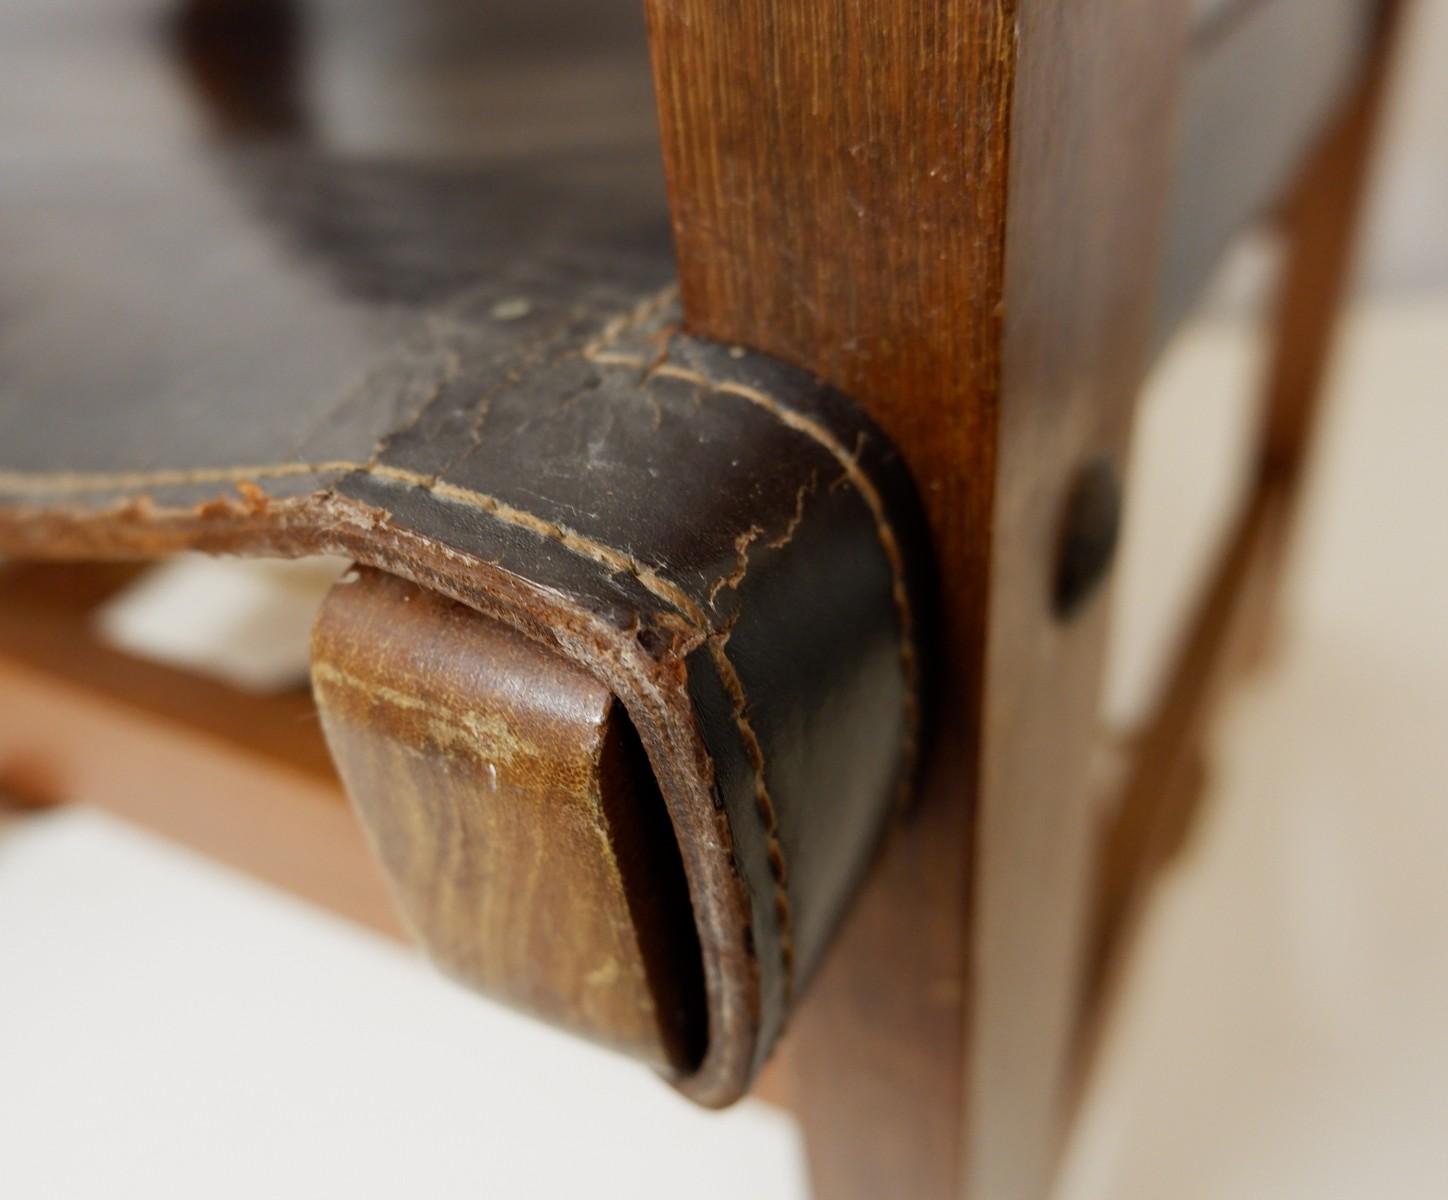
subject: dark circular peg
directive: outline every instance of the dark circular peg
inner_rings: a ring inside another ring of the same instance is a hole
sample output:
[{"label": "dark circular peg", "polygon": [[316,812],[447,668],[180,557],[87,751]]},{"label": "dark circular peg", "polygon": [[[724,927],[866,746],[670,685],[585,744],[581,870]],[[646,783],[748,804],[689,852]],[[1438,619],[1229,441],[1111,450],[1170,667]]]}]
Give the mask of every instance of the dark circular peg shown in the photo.
[{"label": "dark circular peg", "polygon": [[1121,489],[1117,469],[1109,459],[1100,458],[1091,462],[1080,471],[1070,491],[1059,538],[1053,595],[1053,608],[1058,619],[1067,620],[1081,611],[1109,572],[1119,539],[1121,511]]}]

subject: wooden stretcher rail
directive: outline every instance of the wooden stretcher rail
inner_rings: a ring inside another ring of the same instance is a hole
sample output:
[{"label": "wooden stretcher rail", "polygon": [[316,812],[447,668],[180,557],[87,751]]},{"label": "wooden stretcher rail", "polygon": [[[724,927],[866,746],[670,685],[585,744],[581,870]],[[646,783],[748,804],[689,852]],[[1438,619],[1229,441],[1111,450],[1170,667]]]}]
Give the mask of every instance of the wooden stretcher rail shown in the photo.
[{"label": "wooden stretcher rail", "polygon": [[1175,169],[1159,277],[1154,339],[1158,349],[1189,314],[1234,235],[1278,203],[1361,80],[1372,47],[1377,7],[1366,0],[1255,0],[1251,3],[1230,5],[1197,28],[1192,38],[1180,106]]},{"label": "wooden stretcher rail", "polygon": [[132,566],[13,564],[0,570],[0,791],[34,805],[78,800],[92,803],[390,936],[403,937],[385,885],[333,771],[310,696],[305,691],[261,697],[110,649],[90,629],[91,611],[136,573]]},{"label": "wooden stretcher rail", "polygon": [[1146,729],[1130,751],[1127,779],[1108,819],[1096,868],[1096,907],[1091,920],[1086,962],[1087,978],[1082,1007],[1082,1078],[1089,1077],[1100,1017],[1110,1006],[1107,999],[1153,882],[1188,837],[1199,808],[1205,781],[1203,753],[1209,722],[1225,690],[1263,645],[1288,499],[1286,488],[1268,487],[1262,489],[1241,518],[1211,582],[1199,602],[1170,674],[1169,688]]}]

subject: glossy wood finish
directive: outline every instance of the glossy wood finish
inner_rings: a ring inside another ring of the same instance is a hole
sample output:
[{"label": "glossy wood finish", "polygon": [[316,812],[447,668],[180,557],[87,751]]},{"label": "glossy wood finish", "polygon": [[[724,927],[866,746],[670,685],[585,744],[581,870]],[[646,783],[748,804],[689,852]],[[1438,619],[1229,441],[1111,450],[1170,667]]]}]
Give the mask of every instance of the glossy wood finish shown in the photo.
[{"label": "glossy wood finish", "polygon": [[329,745],[408,925],[437,964],[466,984],[496,999],[667,1071],[686,1072],[698,1064],[707,1027],[701,957],[678,846],[636,733],[607,689],[590,675],[470,609],[381,572],[356,568],[331,590],[314,628],[312,678]]}]

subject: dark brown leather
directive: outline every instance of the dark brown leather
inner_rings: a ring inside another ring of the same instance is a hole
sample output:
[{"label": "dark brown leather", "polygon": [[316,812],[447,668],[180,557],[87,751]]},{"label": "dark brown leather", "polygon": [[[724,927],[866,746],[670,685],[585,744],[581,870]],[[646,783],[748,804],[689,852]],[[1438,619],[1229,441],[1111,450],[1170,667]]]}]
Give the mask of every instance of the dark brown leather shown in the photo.
[{"label": "dark brown leather", "polygon": [[[703,951],[711,1022],[708,1053],[685,1089],[710,1104],[737,1097],[774,1043],[911,772],[919,731],[922,538],[909,482],[892,449],[851,403],[801,372],[752,353],[680,335],[657,171],[629,144],[588,152],[510,137],[505,117],[493,122],[504,152],[355,154],[283,103],[247,122],[247,98],[190,43],[170,87],[201,78],[211,141],[115,126],[89,149],[35,134],[5,173],[0,219],[0,554],[45,557],[149,557],[191,548],[222,554],[347,554],[470,605],[587,668],[621,700],[644,743],[678,834]],[[110,66],[139,86],[151,77],[118,52]],[[284,22],[259,37],[291,39]]]}]

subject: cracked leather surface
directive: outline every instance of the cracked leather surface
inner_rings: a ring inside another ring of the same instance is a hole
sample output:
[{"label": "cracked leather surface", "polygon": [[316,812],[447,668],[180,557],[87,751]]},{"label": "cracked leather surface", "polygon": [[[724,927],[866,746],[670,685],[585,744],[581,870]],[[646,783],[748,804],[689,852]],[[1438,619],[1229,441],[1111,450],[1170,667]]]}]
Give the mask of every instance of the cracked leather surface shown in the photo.
[{"label": "cracked leather surface", "polygon": [[[650,137],[581,146],[549,125],[531,139],[465,108],[455,144],[411,146],[400,115],[367,153],[285,106],[248,117],[244,84],[219,69],[189,101],[201,51],[185,45],[174,98],[212,122],[204,138],[129,125],[123,108],[106,148],[70,146],[62,129],[10,128],[17,160],[0,185],[0,554],[42,557],[151,557],[186,549],[251,554],[345,553],[469,604],[586,667],[622,701],[645,746],[679,838],[705,961],[711,1038],[703,1066],[680,1085],[709,1104],[737,1097],[776,1040],[911,774],[918,735],[923,540],[910,482],[888,443],[847,400],[795,368],[680,333],[656,152]],[[101,53],[110,75],[155,84],[156,62],[127,60],[135,47]],[[22,6],[14,47],[45,43],[46,10]],[[412,48],[390,70],[429,79],[437,64]],[[80,23],[51,31],[59,54]]]}]

